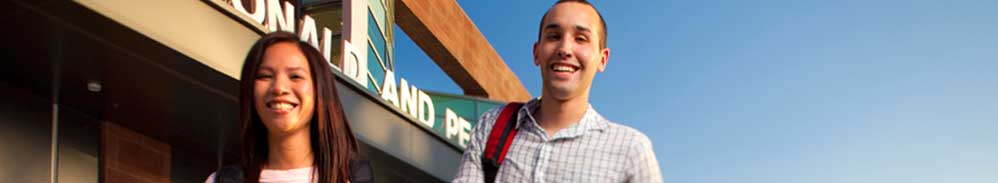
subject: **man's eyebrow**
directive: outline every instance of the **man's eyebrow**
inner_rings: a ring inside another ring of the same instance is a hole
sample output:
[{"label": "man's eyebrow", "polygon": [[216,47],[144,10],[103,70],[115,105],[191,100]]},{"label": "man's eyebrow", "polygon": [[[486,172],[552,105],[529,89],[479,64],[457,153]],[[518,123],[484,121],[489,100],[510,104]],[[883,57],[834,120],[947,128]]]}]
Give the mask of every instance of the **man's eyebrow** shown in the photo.
[{"label": "man's eyebrow", "polygon": [[548,23],[550,24],[546,24],[543,28],[544,29],[556,29],[561,27],[561,26],[555,23]]},{"label": "man's eyebrow", "polygon": [[[574,27],[577,31],[582,32],[592,32],[592,29],[586,26],[582,25],[575,25]],[[562,27],[558,24],[554,23],[549,23],[544,26],[543,29],[557,29]]]},{"label": "man's eyebrow", "polygon": [[591,32],[591,29],[585,26],[581,25],[576,25],[575,28],[577,31],[584,32]]}]

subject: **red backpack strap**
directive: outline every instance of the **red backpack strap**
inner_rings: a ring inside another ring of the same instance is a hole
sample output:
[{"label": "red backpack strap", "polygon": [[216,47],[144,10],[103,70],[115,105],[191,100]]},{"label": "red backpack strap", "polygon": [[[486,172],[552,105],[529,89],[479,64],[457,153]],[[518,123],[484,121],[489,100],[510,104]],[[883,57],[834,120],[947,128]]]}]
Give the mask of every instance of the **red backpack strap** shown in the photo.
[{"label": "red backpack strap", "polygon": [[516,128],[517,118],[516,114],[523,103],[518,103],[514,102],[506,105],[497,118],[488,137],[485,149],[481,158],[482,167],[484,174],[485,182],[490,183],[494,182],[495,178],[508,150],[517,132]]}]

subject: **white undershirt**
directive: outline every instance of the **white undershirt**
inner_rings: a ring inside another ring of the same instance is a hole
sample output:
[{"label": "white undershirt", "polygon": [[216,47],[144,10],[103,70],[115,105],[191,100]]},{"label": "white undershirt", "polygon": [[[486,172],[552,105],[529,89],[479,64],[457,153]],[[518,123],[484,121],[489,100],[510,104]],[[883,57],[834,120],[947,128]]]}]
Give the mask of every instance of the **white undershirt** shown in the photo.
[{"label": "white undershirt", "polygon": [[[318,182],[316,176],[311,176],[313,167],[303,167],[305,168],[300,168],[284,170],[268,169],[261,170],[259,182],[264,183],[305,183]],[[214,183],[215,173],[212,173],[204,183]]]}]

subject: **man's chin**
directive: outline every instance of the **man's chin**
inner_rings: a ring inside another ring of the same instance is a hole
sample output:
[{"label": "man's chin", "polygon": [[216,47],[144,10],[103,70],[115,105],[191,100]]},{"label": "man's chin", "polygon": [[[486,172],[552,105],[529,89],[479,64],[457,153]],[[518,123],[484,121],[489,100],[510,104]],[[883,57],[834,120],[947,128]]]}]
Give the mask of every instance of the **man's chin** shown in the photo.
[{"label": "man's chin", "polygon": [[578,94],[577,87],[568,85],[562,85],[560,86],[556,85],[554,86],[549,86],[547,91],[542,98],[547,99],[551,99],[561,101],[565,101],[570,100],[577,97]]}]

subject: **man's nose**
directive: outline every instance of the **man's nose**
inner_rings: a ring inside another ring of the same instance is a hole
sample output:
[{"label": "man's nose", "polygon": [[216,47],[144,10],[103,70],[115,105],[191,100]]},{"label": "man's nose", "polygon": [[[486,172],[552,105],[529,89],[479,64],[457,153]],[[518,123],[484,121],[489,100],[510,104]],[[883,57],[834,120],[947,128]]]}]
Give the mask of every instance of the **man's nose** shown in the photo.
[{"label": "man's nose", "polygon": [[570,58],[574,55],[572,55],[572,51],[573,43],[571,39],[566,36],[563,36],[563,39],[558,42],[558,46],[556,50],[555,50],[558,57],[561,58]]}]

